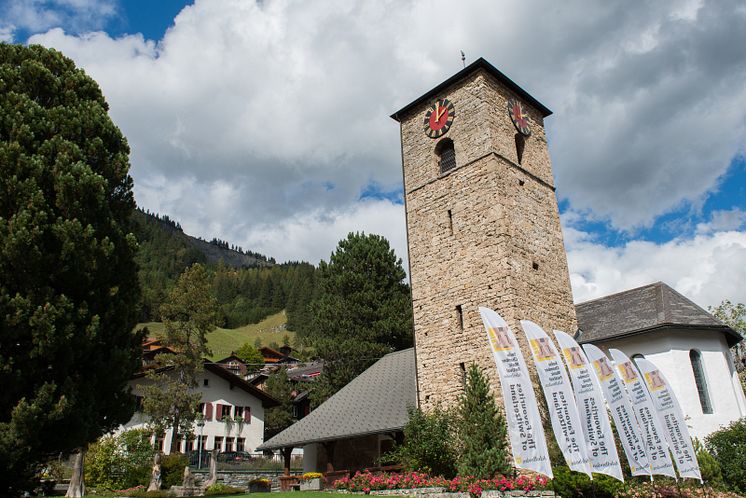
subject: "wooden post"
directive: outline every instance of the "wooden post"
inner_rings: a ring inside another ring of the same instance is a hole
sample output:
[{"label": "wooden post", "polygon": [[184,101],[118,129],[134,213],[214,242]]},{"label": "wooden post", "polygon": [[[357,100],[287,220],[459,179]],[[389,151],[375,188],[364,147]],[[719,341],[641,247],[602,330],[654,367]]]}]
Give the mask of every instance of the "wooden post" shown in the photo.
[{"label": "wooden post", "polygon": [[291,457],[293,447],[287,447],[280,450],[283,457],[284,463],[284,475],[286,476],[290,475],[290,471]]},{"label": "wooden post", "polygon": [[326,472],[334,472],[334,463],[333,465],[335,449],[336,441],[330,441],[322,444],[324,448],[327,456],[327,467]]}]

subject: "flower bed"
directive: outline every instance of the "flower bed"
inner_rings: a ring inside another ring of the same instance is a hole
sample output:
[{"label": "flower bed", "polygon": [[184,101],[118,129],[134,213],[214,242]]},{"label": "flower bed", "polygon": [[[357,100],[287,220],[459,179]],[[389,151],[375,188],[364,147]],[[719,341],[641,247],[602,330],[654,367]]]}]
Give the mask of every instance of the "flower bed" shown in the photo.
[{"label": "flower bed", "polygon": [[402,489],[439,488],[449,492],[468,492],[473,496],[479,497],[485,490],[513,491],[511,490],[529,491],[547,489],[548,481],[544,476],[533,477],[527,476],[520,476],[515,479],[500,477],[493,479],[478,479],[471,477],[457,477],[451,480],[440,477],[432,477],[422,473],[414,472],[402,474],[373,474],[369,472],[358,472],[352,477],[345,477],[334,482],[334,489],[368,493],[372,491]]}]

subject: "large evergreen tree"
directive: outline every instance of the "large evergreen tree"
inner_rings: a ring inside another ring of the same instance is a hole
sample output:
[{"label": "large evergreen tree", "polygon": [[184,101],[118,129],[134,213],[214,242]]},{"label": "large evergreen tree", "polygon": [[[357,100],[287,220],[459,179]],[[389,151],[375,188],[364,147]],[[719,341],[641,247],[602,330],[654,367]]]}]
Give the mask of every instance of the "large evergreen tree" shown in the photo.
[{"label": "large evergreen tree", "polygon": [[74,451],[130,419],[135,405],[125,386],[140,364],[140,338],[132,332],[139,289],[134,260],[136,241],[130,233],[130,218],[135,207],[129,170],[127,142],[107,114],[108,107],[97,84],[59,52],[41,47],[0,44],[0,386],[0,495],[12,495],[27,487],[40,462],[49,456]]},{"label": "large evergreen tree", "polygon": [[458,473],[463,476],[469,475],[486,479],[493,478],[496,474],[508,475],[511,471],[505,419],[497,407],[494,398],[490,392],[489,383],[480,368],[475,364],[471,364],[467,372],[465,390],[459,401],[457,427],[460,446],[457,459]]},{"label": "large evergreen tree", "polygon": [[412,346],[412,314],[409,287],[404,281],[406,275],[401,262],[384,237],[359,233],[350,233],[347,238],[340,241],[329,262],[321,261],[317,278],[319,296],[311,305],[311,318],[309,326],[304,332],[304,337],[310,339],[316,349],[317,356],[324,361],[324,370],[314,391],[313,398],[315,404],[322,402],[366,369],[379,358],[388,352]]}]

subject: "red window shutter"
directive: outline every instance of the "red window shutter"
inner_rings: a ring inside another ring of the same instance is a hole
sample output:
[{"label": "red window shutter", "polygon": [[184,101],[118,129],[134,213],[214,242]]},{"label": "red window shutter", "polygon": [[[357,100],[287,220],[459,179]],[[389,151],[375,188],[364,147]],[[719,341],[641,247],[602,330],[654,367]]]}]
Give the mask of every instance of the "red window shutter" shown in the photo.
[{"label": "red window shutter", "polygon": [[215,418],[217,421],[221,421],[223,417],[223,405],[221,404],[216,404],[216,414]]},{"label": "red window shutter", "polygon": [[212,403],[206,403],[205,406],[205,418],[207,421],[211,421],[213,416],[213,407]]},{"label": "red window shutter", "polygon": [[244,406],[244,421],[250,423],[251,421],[251,407],[249,406]]}]

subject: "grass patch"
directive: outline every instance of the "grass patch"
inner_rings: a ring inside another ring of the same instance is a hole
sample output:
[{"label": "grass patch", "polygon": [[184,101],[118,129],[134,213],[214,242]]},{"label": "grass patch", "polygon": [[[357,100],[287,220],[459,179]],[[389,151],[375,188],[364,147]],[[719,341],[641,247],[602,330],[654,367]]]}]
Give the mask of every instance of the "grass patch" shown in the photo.
[{"label": "grass patch", "polygon": [[[221,360],[247,342],[253,345],[258,337],[262,345],[268,345],[273,342],[282,345],[283,338],[286,334],[293,341],[295,333],[284,328],[287,318],[284,310],[276,314],[271,315],[261,322],[233,329],[217,328],[207,336],[208,346],[212,351],[211,360]],[[148,327],[150,336],[160,337],[164,330],[164,325],[160,322],[139,323],[136,328]],[[297,496],[294,498],[303,498]]]}]

